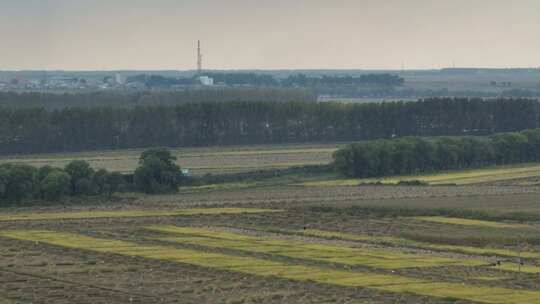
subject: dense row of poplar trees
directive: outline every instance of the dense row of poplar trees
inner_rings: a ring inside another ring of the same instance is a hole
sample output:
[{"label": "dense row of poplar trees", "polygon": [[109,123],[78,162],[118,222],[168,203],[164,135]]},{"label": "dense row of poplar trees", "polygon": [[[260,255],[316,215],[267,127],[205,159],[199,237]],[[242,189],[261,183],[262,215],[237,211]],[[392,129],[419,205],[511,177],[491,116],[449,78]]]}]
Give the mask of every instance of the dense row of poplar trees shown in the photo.
[{"label": "dense row of poplar trees", "polygon": [[297,88],[269,88],[261,87],[257,88],[245,87],[231,88],[218,87],[201,89],[186,89],[174,91],[157,90],[139,91],[95,91],[79,93],[15,92],[0,92],[0,107],[21,108],[39,107],[49,110],[71,107],[82,107],[86,108],[97,107],[114,107],[159,106],[173,106],[187,103],[208,102],[236,102],[240,101],[249,102],[288,102],[293,101],[314,102],[318,99],[315,94],[305,89]]},{"label": "dense row of poplar trees", "polygon": [[54,110],[39,108],[16,108],[0,107],[0,154],[28,153],[152,147],[157,146],[177,147],[223,145],[352,141],[409,136],[473,135],[487,135],[499,132],[516,131],[540,127],[539,119],[540,105],[536,100],[518,99],[485,100],[479,99],[430,99],[416,102],[399,102],[359,104],[303,102],[222,102],[218,103],[196,102],[172,106],[141,106],[124,108],[104,107],[93,107],[89,108],[71,107]]},{"label": "dense row of poplar trees", "polygon": [[519,132],[505,133],[500,133],[487,137],[463,137],[457,138],[449,137],[429,138],[425,139],[418,137],[407,137],[391,140],[375,140],[352,144],[337,151],[334,155],[334,164],[337,170],[346,176],[359,178],[422,173],[431,171],[470,168],[494,165],[501,165],[536,161],[540,161],[540,129],[532,129]]},{"label": "dense row of poplar trees", "polygon": [[[352,76],[331,76],[327,75],[321,76],[309,76],[302,74],[290,75],[286,78],[280,79],[268,74],[248,73],[205,72],[203,75],[213,78],[215,84],[220,84],[230,86],[280,87],[278,86],[291,87],[306,87],[329,86],[402,86],[405,80],[397,75],[387,74],[367,74],[354,77]],[[193,85],[200,84],[197,76],[190,78],[175,78],[156,75],[150,75],[142,74],[133,76],[127,78],[127,82],[137,82],[145,84],[148,87],[168,87],[176,85]]]}]

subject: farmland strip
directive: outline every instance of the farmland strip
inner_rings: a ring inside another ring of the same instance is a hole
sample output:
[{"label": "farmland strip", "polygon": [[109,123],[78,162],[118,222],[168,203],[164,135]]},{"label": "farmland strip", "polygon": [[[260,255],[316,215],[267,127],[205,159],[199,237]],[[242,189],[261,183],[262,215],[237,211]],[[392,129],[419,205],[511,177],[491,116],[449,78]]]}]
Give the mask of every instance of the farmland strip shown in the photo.
[{"label": "farmland strip", "polygon": [[207,215],[228,214],[268,213],[275,212],[282,212],[282,210],[270,209],[248,208],[194,208],[190,209],[183,209],[172,211],[147,210],[133,211],[99,211],[77,212],[53,213],[46,213],[6,214],[0,216],[0,221],[17,221],[40,220],[56,220],[79,219],[113,218],[136,217],[150,217],[173,216]]},{"label": "farmland strip", "polygon": [[435,216],[421,216],[419,217],[413,217],[414,219],[422,221],[433,222],[438,223],[458,225],[469,226],[485,227],[494,228],[531,228],[530,226],[522,224],[510,224],[491,221],[478,220],[458,218],[447,217]]},{"label": "farmland strip", "polygon": [[278,255],[287,257],[350,265],[358,265],[384,269],[395,269],[419,267],[432,267],[458,265],[475,266],[486,264],[486,262],[479,260],[469,260],[435,257],[429,257],[422,255],[407,254],[385,250],[356,248],[311,243],[299,241],[268,239],[249,236],[235,233],[188,227],[164,226],[150,226],[149,230],[177,235],[182,235],[182,237],[160,237],[158,240],[217,248],[226,248],[243,251]]},{"label": "farmland strip", "polygon": [[448,297],[468,300],[482,303],[503,304],[540,303],[540,292],[528,290],[514,290],[503,288],[480,286],[469,286],[460,284],[440,282],[432,282],[396,275],[379,274],[328,269],[299,265],[294,265],[248,257],[244,257],[159,246],[142,246],[135,243],[113,240],[106,240],[74,234],[46,231],[0,231],[0,236],[35,242],[41,242],[62,247],[86,250],[103,253],[109,253],[153,259],[165,260],[194,265],[261,276],[275,276],[287,279],[302,281],[310,280],[321,283],[352,287],[361,287],[399,293],[406,292],[435,297]]},{"label": "farmland strip", "polygon": [[532,252],[522,252],[518,254],[518,252],[506,249],[490,248],[483,248],[467,246],[433,244],[410,240],[404,238],[385,236],[373,236],[338,232],[313,229],[304,229],[306,230],[290,231],[285,231],[285,232],[317,237],[332,238],[350,241],[356,241],[387,244],[399,246],[406,246],[424,249],[457,252],[472,254],[489,255],[514,257],[518,257],[519,255],[524,258],[540,258],[540,253]]}]

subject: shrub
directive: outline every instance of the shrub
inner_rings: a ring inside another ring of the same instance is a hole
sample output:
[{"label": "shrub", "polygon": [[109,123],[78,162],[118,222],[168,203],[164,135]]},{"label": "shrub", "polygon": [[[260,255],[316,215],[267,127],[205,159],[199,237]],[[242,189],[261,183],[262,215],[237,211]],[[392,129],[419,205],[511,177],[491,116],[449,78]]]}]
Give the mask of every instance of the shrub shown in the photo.
[{"label": "shrub", "polygon": [[418,180],[400,180],[397,184],[397,185],[404,186],[428,186],[429,184],[429,183],[424,181]]}]

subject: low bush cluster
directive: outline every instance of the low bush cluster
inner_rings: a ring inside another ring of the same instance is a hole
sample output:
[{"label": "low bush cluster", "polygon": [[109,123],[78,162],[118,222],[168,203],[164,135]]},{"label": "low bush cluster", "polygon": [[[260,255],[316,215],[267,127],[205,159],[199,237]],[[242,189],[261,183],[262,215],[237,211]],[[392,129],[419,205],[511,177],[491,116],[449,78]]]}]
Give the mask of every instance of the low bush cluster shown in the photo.
[{"label": "low bush cluster", "polygon": [[132,182],[119,172],[109,172],[103,169],[95,170],[85,161],[77,160],[71,162],[63,168],[57,168],[49,166],[38,168],[22,164],[0,164],[0,205],[12,205],[28,200],[34,200],[57,201],[65,197],[96,196],[110,196],[116,192],[129,189],[146,193],[160,193],[177,191],[183,178],[180,167],[174,163],[175,159],[167,149],[150,149],[142,153],[140,160],[140,165],[135,172]]},{"label": "low bush cluster", "polygon": [[103,195],[109,196],[113,193],[121,189],[123,182],[122,174],[109,172],[103,169],[96,171],[91,168],[87,162],[78,160],[70,163],[64,168],[56,168],[48,166],[37,168],[28,165],[18,164],[6,164],[0,165],[0,202],[9,203],[16,203],[23,200],[34,199],[41,199],[51,201],[58,200],[65,196],[80,196]]},{"label": "low bush cluster", "polygon": [[334,165],[339,172],[348,177],[360,178],[422,173],[437,170],[459,169],[470,168],[492,165],[500,165],[531,162],[540,160],[540,129],[533,129],[520,132],[496,134],[486,138],[482,137],[470,137],[460,138],[444,137],[425,139],[418,137],[407,137],[389,140],[375,140],[352,144],[337,151],[334,155]]}]

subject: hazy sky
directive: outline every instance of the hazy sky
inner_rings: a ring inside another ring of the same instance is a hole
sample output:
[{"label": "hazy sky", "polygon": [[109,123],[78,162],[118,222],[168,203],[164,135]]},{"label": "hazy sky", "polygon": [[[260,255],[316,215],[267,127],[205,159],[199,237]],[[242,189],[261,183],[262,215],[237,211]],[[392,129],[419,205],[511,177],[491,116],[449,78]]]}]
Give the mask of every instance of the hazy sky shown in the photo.
[{"label": "hazy sky", "polygon": [[452,66],[489,67],[540,67],[540,0],[0,0],[0,69],[193,69],[196,65],[196,39],[202,39],[205,69],[347,68],[351,69],[400,68],[404,62],[406,68],[438,68]]}]

